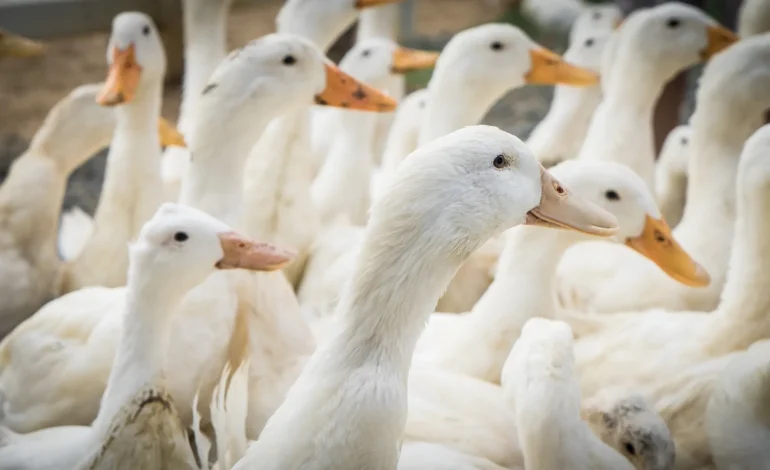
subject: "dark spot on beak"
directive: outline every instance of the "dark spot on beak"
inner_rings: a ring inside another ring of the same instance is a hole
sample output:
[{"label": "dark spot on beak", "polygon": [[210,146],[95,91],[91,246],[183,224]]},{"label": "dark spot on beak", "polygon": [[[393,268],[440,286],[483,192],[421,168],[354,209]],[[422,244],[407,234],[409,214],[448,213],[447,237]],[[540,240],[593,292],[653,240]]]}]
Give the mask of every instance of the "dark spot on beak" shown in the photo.
[{"label": "dark spot on beak", "polygon": [[215,83],[211,83],[207,85],[206,86],[202,91],[202,95],[206,95],[206,94],[214,89],[219,85]]},{"label": "dark spot on beak", "polygon": [[364,100],[367,96],[364,90],[360,86],[352,93],[353,97],[359,100]]},{"label": "dark spot on beak", "polygon": [[347,101],[343,101],[340,103],[340,107],[344,108],[348,108],[349,107],[349,103]]},{"label": "dark spot on beak", "polygon": [[322,98],[318,96],[315,96],[314,100],[316,104],[320,105],[324,105],[324,106],[329,104],[327,101]]}]

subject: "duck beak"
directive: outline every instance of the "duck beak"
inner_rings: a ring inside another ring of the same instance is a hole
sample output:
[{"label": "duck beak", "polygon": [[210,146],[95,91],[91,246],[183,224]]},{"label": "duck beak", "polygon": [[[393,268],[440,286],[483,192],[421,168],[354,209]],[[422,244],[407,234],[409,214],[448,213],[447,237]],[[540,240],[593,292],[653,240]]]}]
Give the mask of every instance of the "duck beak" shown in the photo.
[{"label": "duck beak", "polygon": [[565,62],[561,56],[545,48],[530,49],[531,66],[530,70],[525,76],[525,81],[529,84],[554,85],[561,84],[575,86],[591,86],[599,83],[599,78],[598,74],[586,69]]},{"label": "duck beak", "polygon": [[393,3],[397,3],[402,0],[355,0],[355,9],[361,10],[367,8],[379,6],[388,4]]},{"label": "duck beak", "polygon": [[707,60],[716,54],[720,52],[739,40],[739,37],[734,33],[728,29],[720,25],[707,26],[707,47],[701,51],[700,55],[703,60]]},{"label": "duck beak", "polygon": [[354,110],[382,112],[392,112],[397,107],[397,101],[384,93],[355,79],[327,61],[325,65],[326,75],[326,88],[319,94],[315,96],[315,104],[333,106]]},{"label": "duck beak", "polygon": [[670,228],[663,219],[655,219],[647,215],[642,233],[638,236],[627,240],[626,245],[648,258],[661,268],[667,275],[685,285],[693,287],[703,287],[710,284],[710,276],[704,268],[690,257],[674,238]]},{"label": "duck beak", "polygon": [[391,72],[397,74],[403,74],[411,71],[425,69],[434,67],[440,53],[432,51],[424,51],[399,47],[393,52]]},{"label": "duck beak", "polygon": [[625,20],[625,18],[618,18],[620,19],[616,20],[613,30],[618,30],[623,24]]},{"label": "duck beak", "polygon": [[161,117],[158,122],[158,127],[160,142],[163,147],[172,146],[183,147],[187,147],[186,143],[182,134],[177,130],[175,126],[165,119]]},{"label": "duck beak", "polygon": [[136,62],[135,53],[135,46],[132,44],[123,50],[116,47],[113,48],[113,59],[109,69],[107,79],[101,92],[97,98],[97,103],[104,106],[113,106],[125,103],[131,101],[137,88],[141,72],[141,66]]},{"label": "duck beak", "polygon": [[589,235],[608,236],[614,235],[618,229],[617,220],[613,215],[594,204],[572,194],[564,187],[541,164],[541,199],[539,205],[527,213],[525,224],[578,231]]},{"label": "duck beak", "polygon": [[256,242],[235,232],[226,232],[218,234],[223,252],[223,258],[215,264],[217,269],[245,269],[255,271],[273,271],[281,269],[295,257],[296,253],[265,243]]},{"label": "duck beak", "polygon": [[0,31],[0,57],[34,57],[43,54],[44,50],[42,43],[17,35],[4,31]]}]

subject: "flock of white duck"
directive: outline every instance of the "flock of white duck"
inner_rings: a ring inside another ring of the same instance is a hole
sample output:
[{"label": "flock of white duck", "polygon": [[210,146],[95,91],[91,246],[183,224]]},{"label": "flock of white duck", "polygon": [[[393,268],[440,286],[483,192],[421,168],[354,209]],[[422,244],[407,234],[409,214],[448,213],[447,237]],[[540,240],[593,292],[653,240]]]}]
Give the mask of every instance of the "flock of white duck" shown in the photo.
[{"label": "flock of white duck", "polygon": [[[699,10],[676,2],[638,11],[623,19],[613,6],[585,7],[573,26],[564,58],[540,46],[514,25],[487,24],[459,32],[439,54],[396,46],[396,0],[287,0],[277,18],[277,31],[226,55],[227,0],[184,0],[185,64],[183,103],[176,128],[159,118],[166,61],[158,31],[149,17],[131,11],[115,17],[108,49],[106,82],[78,87],[54,107],[0,189],[0,469],[297,469],[757,470],[770,468],[770,192],[770,86],[770,0],[745,0],[738,37]],[[526,143],[496,128],[477,125],[495,102],[512,89],[530,84],[557,86],[551,108]],[[674,129],[656,161],[651,123],[655,102],[672,76],[705,61],[690,124]],[[94,219],[79,210],[60,214],[68,175],[108,144],[107,170]],[[358,18],[358,42],[336,67],[322,53]],[[36,55],[41,46],[0,31],[0,55]],[[435,67],[428,87],[404,97],[404,71]]]}]

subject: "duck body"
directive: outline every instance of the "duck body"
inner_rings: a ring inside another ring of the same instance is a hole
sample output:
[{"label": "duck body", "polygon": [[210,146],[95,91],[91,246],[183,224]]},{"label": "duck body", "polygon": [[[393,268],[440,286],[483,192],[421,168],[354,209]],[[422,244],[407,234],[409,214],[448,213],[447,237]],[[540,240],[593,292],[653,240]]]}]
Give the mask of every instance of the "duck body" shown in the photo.
[{"label": "duck body", "polygon": [[[101,86],[97,85],[85,85],[74,90],[51,110],[44,123],[33,139],[29,149],[14,162],[0,190],[0,286],[0,295],[6,300],[0,310],[0,337],[5,336],[20,322],[33,313],[52,297],[60,261],[56,246],[58,223],[67,179],[70,173],[100,149],[109,144],[115,125],[115,117],[112,110],[100,107],[94,102]],[[74,128],[77,123],[83,126]]]}]

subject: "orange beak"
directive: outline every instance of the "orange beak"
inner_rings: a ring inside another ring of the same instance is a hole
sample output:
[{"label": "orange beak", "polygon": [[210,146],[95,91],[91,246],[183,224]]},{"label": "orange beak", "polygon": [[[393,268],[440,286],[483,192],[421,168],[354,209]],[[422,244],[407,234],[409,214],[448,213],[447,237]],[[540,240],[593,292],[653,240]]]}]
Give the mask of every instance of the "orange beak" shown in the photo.
[{"label": "orange beak", "polygon": [[113,106],[129,102],[133,97],[139,82],[141,71],[141,66],[136,62],[135,53],[135,47],[133,44],[124,50],[114,47],[112,62],[109,68],[107,79],[101,92],[97,98],[97,103],[104,106]]},{"label": "orange beak", "polygon": [[701,51],[700,55],[703,60],[707,60],[716,54],[720,52],[739,40],[739,37],[734,33],[728,29],[720,25],[716,25],[707,27],[707,38],[708,42],[706,48]]},{"label": "orange beak", "polygon": [[256,271],[274,271],[282,268],[296,257],[296,253],[265,243],[257,242],[235,232],[227,232],[218,234],[223,253],[223,258],[215,264],[217,269],[244,269]]},{"label": "orange beak", "polygon": [[169,122],[160,116],[158,124],[158,129],[161,145],[165,147],[170,146],[186,147],[187,146],[183,135]]},{"label": "orange beak", "polygon": [[6,31],[0,30],[0,57],[34,57],[43,54],[44,50],[44,46],[38,42]]},{"label": "orange beak", "polygon": [[642,234],[637,237],[629,239],[624,243],[652,261],[662,269],[667,275],[681,283],[693,287],[703,287],[709,285],[710,277],[708,273],[703,267],[690,257],[674,238],[668,225],[663,219],[654,219],[647,214]]},{"label": "orange beak", "polygon": [[356,0],[355,5],[356,9],[362,9],[374,7],[393,3],[397,3],[403,0]]},{"label": "orange beak", "polygon": [[599,76],[595,73],[589,70],[565,62],[561,56],[545,48],[530,49],[531,66],[530,71],[525,75],[525,79],[528,84],[557,85],[559,84],[575,86],[590,86],[599,84]]},{"label": "orange beak", "polygon": [[424,51],[406,48],[402,47],[398,47],[393,53],[392,62],[392,72],[396,74],[402,74],[411,71],[425,69],[434,67],[440,53],[432,51]]},{"label": "orange beak", "polygon": [[353,110],[383,112],[393,111],[397,105],[397,101],[384,93],[357,80],[347,74],[328,61],[325,65],[326,77],[326,88],[315,97],[315,104],[339,107]]}]

